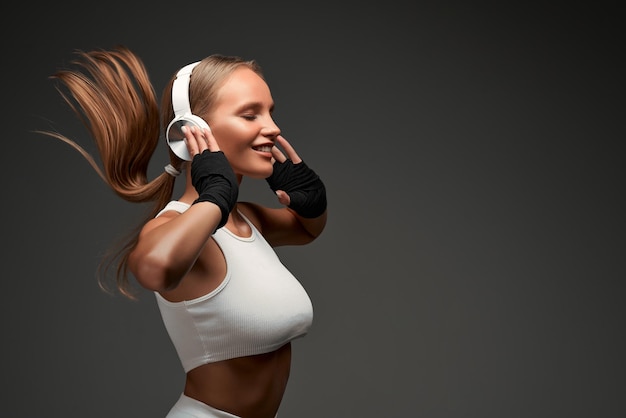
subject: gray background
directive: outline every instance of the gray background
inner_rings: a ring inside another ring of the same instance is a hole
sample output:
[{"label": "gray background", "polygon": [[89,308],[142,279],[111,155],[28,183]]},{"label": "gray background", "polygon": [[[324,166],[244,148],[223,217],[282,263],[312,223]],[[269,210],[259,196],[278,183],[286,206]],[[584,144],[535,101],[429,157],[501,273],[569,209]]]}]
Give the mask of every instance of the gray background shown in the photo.
[{"label": "gray background", "polygon": [[[143,215],[144,207],[123,202],[108,190],[80,155],[62,143],[30,132],[35,129],[57,129],[93,150],[82,127],[62,101],[47,77],[73,60],[73,51],[127,45],[144,59],[158,95],[176,68],[215,52],[257,59],[264,68],[277,105],[276,118],[286,137],[326,182],[330,206],[329,226],[322,237],[310,246],[280,249],[281,258],[301,280],[314,302],[315,320],[309,336],[295,341],[293,372],[279,417],[617,417],[626,414],[624,314],[624,119],[623,14],[606,5],[480,3],[344,2],[275,3],[271,2],[153,2],[142,8],[128,1],[15,4],[2,16],[4,121],[2,182],[3,210],[2,384],[0,416],[14,417],[162,417],[181,393],[184,375],[150,293],[142,293],[137,303],[99,291],[94,275],[100,255]],[[244,181],[241,198],[275,203],[264,183]],[[164,147],[153,156],[153,177],[167,162]]]}]

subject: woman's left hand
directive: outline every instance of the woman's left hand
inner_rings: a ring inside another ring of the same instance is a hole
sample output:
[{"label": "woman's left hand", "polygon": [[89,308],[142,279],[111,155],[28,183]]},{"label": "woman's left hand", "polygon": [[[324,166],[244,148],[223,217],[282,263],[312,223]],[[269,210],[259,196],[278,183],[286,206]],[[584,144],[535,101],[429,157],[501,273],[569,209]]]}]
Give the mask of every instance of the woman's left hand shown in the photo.
[{"label": "woman's left hand", "polygon": [[266,179],[271,188],[276,194],[280,203],[292,209],[301,216],[307,218],[316,218],[325,212],[327,204],[325,186],[317,174],[304,163],[290,143],[279,134],[275,140],[285,151],[286,155],[275,145],[272,149],[272,154],[274,158],[274,170],[271,176]]},{"label": "woman's left hand", "polygon": [[[284,149],[288,156],[285,156],[281,150],[276,146],[272,147],[272,153],[274,160],[282,164],[289,158],[295,165],[303,161],[299,156],[295,150],[291,145],[285,138],[278,134],[276,142]],[[289,195],[283,190],[274,190],[277,196],[280,203],[286,206],[289,206],[291,201]]]}]

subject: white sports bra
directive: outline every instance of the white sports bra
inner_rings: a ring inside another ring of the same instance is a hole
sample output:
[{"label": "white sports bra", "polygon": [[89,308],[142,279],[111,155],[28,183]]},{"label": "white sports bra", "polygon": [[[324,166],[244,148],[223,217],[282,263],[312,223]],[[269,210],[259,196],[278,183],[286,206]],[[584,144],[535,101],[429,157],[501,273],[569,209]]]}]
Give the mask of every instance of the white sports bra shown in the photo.
[{"label": "white sports bra", "polygon": [[[245,221],[250,225],[252,232],[251,237],[239,237],[224,227],[217,230],[213,236],[223,253],[226,261],[227,271],[223,282],[213,291],[196,299],[179,302],[170,302],[155,292],[157,302],[167,331],[176,349],[185,372],[204,364],[244,356],[248,356],[273,351],[295,338],[305,335],[312,324],[313,312],[310,298],[302,286],[281,262],[273,249],[249,220],[244,216]],[[172,200],[157,216],[169,209],[183,213],[190,205]]]}]

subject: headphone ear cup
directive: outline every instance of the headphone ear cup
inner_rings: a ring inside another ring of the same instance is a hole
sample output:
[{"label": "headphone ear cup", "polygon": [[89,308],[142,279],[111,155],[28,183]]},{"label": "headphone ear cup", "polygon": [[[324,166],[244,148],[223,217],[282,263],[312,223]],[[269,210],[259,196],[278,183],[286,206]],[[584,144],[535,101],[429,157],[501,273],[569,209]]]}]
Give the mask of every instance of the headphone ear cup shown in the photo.
[{"label": "headphone ear cup", "polygon": [[208,124],[201,118],[192,114],[187,114],[175,118],[171,121],[166,130],[166,140],[169,146],[176,155],[183,160],[190,161],[192,160],[192,156],[190,155],[184,140],[185,137],[182,131],[182,126],[195,126],[201,129],[210,129]]}]

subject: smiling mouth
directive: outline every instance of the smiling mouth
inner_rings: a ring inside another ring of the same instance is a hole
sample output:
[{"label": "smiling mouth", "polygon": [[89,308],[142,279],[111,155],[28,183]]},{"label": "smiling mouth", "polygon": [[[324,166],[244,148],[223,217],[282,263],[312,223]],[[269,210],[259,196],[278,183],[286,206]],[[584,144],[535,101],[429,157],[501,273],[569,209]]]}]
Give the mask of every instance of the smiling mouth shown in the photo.
[{"label": "smiling mouth", "polygon": [[254,150],[262,152],[271,152],[272,146],[268,145],[262,145],[264,146],[253,147]]}]

